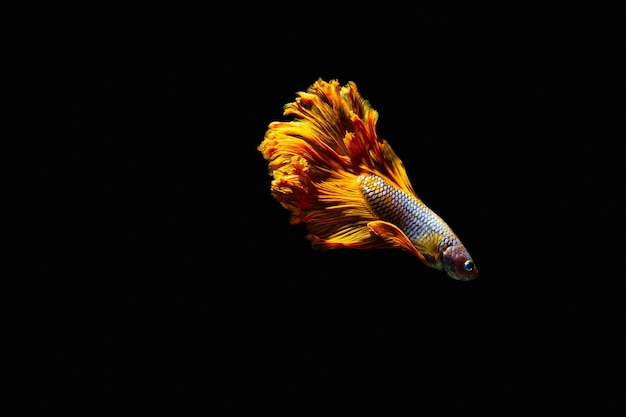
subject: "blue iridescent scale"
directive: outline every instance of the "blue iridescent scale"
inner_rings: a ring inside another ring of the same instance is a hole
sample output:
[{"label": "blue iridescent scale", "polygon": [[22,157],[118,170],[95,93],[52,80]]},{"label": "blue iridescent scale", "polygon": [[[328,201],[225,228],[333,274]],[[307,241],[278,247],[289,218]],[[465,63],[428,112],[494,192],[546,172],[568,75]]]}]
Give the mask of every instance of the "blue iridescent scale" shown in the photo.
[{"label": "blue iridescent scale", "polygon": [[363,174],[358,177],[359,188],[369,208],[375,216],[382,220],[393,224],[403,231],[412,242],[423,241],[434,233],[444,236],[441,247],[445,247],[457,240],[454,233],[441,218],[417,198],[392,185],[379,176]]}]

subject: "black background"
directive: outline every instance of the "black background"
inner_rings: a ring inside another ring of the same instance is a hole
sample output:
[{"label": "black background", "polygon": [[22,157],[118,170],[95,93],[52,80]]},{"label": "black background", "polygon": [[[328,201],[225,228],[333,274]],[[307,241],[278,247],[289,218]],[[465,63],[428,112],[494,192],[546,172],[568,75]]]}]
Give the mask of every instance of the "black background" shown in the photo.
[{"label": "black background", "polygon": [[[7,120],[19,149],[8,151],[7,204],[10,226],[7,271],[1,292],[7,365],[3,392],[19,410],[39,405],[86,413],[167,410],[207,412],[214,410],[279,412],[373,410],[393,415],[395,410],[568,410],[623,408],[623,332],[622,253],[613,242],[618,195],[622,193],[623,164],[618,149],[624,115],[624,43],[618,35],[625,11],[592,9],[590,5],[524,5],[428,3],[416,6],[308,4],[276,6],[239,4],[80,2],[34,6],[7,15],[12,23],[6,37],[11,105],[18,115]],[[287,212],[270,196],[267,163],[256,149],[270,121],[283,120],[282,107],[319,78],[354,82],[380,115],[378,133],[393,145],[423,201],[445,218],[472,253],[482,275],[474,282],[456,282],[400,250],[312,252],[303,225],[289,225]]]}]

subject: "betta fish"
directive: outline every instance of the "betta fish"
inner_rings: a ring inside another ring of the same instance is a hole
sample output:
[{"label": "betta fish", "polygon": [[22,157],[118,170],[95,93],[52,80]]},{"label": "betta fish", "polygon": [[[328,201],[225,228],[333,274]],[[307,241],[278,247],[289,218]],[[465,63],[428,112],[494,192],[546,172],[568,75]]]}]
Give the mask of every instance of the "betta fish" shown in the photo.
[{"label": "betta fish", "polygon": [[298,92],[295,101],[285,105],[283,115],[292,117],[290,121],[271,122],[258,149],[268,162],[272,195],[291,215],[291,224],[306,223],[307,236],[314,249],[352,248],[357,249],[398,248],[411,253],[427,266],[444,271],[453,279],[467,281],[478,277],[477,267],[464,245],[444,220],[424,204],[412,187],[403,164],[386,140],[378,137],[376,130],[378,114],[359,93],[354,81],[341,86],[337,80],[325,81],[319,79],[305,91]]}]

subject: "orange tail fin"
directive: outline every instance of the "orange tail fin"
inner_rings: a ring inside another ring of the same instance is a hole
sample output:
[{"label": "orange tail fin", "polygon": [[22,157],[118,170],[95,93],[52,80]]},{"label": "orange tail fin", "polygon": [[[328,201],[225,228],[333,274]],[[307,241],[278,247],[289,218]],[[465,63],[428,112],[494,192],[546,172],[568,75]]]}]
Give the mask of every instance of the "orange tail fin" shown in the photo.
[{"label": "orange tail fin", "polygon": [[258,149],[269,162],[269,173],[274,177],[270,188],[275,199],[291,212],[291,223],[306,222],[308,234],[307,238],[311,240],[314,248],[324,249],[341,248],[403,248],[421,257],[404,234],[393,224],[380,221],[368,208],[357,182],[358,175],[373,173],[409,193],[415,195],[402,163],[386,141],[378,138],[376,131],[377,113],[365,99],[361,98],[353,82],[341,87],[337,80],[326,82],[320,79],[305,92],[299,92],[296,101],[286,105],[284,115],[293,116],[293,121],[271,123]]}]

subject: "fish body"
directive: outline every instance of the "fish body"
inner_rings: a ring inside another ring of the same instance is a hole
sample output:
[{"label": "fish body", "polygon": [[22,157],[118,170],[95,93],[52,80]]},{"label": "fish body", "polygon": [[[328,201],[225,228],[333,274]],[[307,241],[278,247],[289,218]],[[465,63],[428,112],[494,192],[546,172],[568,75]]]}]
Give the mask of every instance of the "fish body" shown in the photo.
[{"label": "fish body", "polygon": [[271,188],[272,196],[285,208],[290,211],[292,224],[303,222],[307,225],[307,236],[315,249],[353,248],[357,249],[398,248],[413,254],[427,266],[444,271],[451,277],[458,280],[471,280],[477,278],[478,270],[468,251],[445,221],[423,203],[413,189],[402,163],[387,141],[378,137],[376,131],[377,113],[359,94],[353,81],[341,87],[336,79],[326,82],[320,79],[305,92],[299,92],[295,102],[286,104],[284,115],[294,116],[290,122],[271,122],[258,149],[269,163],[269,172],[272,177]]}]

